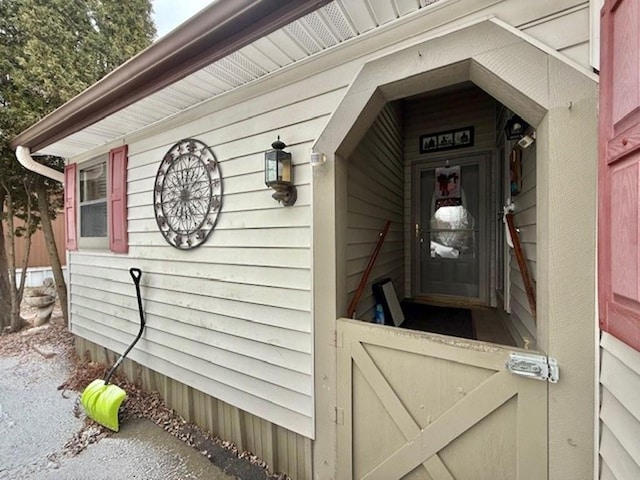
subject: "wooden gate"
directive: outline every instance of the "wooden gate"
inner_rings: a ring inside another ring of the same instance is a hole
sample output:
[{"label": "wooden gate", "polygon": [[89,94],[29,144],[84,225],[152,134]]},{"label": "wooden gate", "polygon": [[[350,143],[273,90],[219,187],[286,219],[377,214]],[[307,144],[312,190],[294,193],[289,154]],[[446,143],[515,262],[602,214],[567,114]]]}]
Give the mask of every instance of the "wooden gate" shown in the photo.
[{"label": "wooden gate", "polygon": [[519,479],[544,480],[548,478],[547,445],[547,382],[523,377],[508,372],[505,366],[511,351],[500,346],[457,338],[387,327],[340,318],[337,326],[338,384],[338,479],[390,480],[395,479],[453,480],[470,479],[512,480]]}]

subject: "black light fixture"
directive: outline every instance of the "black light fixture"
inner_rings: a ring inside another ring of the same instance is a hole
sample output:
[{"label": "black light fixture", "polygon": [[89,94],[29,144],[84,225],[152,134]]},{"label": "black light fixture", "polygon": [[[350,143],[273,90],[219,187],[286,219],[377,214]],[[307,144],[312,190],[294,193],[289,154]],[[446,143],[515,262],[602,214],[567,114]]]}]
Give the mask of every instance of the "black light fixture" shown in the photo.
[{"label": "black light fixture", "polygon": [[513,115],[506,123],[505,128],[506,138],[509,140],[518,140],[522,138],[526,133],[527,129],[529,128],[529,124],[517,115]]},{"label": "black light fixture", "polygon": [[272,143],[272,150],[265,152],[265,184],[269,187],[275,190],[272,197],[284,206],[293,206],[297,198],[297,192],[293,182],[293,174],[291,154],[284,151],[286,144],[280,140],[278,135],[278,139]]}]

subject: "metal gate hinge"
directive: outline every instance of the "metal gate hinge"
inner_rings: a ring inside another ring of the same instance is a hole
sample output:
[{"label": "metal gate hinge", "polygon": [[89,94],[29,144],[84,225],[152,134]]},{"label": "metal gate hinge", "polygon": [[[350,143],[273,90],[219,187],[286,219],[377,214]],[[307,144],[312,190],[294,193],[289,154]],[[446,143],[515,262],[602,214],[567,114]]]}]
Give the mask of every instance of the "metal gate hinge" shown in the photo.
[{"label": "metal gate hinge", "polygon": [[508,360],[505,365],[509,371],[514,374],[523,376],[552,383],[557,383],[559,379],[559,369],[556,358],[554,358],[541,355],[518,353],[511,352]]},{"label": "metal gate hinge", "polygon": [[330,345],[335,347],[342,348],[343,346],[343,337],[342,332],[340,332],[336,330],[332,330],[331,333]]}]

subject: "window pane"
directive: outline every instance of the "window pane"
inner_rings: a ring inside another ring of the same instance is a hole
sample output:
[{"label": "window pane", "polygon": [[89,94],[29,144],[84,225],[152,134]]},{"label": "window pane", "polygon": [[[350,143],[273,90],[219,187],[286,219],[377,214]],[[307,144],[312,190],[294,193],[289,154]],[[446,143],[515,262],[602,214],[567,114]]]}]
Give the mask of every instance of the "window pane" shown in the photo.
[{"label": "window pane", "polygon": [[86,202],[95,200],[106,199],[107,193],[107,184],[106,163],[102,163],[80,171],[80,202]]},{"label": "window pane", "polygon": [[81,205],[81,237],[107,237],[107,206],[106,201],[87,205]]},{"label": "window pane", "polygon": [[421,185],[420,196],[422,217],[421,222],[424,232],[421,244],[420,285],[420,293],[428,295],[445,295],[478,298],[480,294],[480,257],[479,253],[480,227],[480,172],[478,163],[461,166],[461,205],[437,207],[435,193],[436,183],[434,169],[422,170],[421,175]]}]

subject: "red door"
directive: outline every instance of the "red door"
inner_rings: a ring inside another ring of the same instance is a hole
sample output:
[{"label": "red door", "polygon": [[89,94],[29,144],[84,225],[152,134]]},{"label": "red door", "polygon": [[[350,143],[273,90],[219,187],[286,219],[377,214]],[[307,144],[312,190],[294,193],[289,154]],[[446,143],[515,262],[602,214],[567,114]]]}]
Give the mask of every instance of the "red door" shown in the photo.
[{"label": "red door", "polygon": [[640,351],[640,120],[640,2],[636,0],[607,0],[602,10],[601,27],[600,121],[599,130],[599,312],[600,328]]}]

